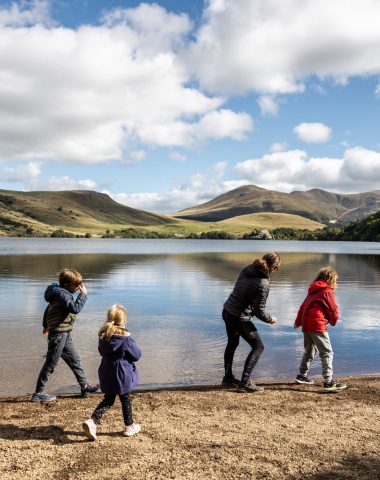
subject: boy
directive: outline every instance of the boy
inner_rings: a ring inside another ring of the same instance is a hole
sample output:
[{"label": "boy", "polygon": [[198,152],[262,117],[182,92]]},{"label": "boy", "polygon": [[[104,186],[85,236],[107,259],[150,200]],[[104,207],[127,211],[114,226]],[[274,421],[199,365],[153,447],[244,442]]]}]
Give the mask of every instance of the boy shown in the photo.
[{"label": "boy", "polygon": [[[74,269],[66,268],[58,274],[59,286],[56,282],[48,286],[44,294],[45,299],[49,304],[44,312],[43,321],[43,334],[48,337],[48,348],[45,361],[38,378],[35,392],[32,396],[31,401],[54,401],[56,397],[45,393],[45,385],[49,377],[53,372],[57,365],[60,358],[64,360],[73,372],[81,388],[81,396],[86,397],[88,393],[94,393],[98,390],[99,386],[89,384],[80,363],[80,358],[75,349],[71,335],[71,331],[77,314],[81,311],[87,299],[87,290],[83,283],[81,274]],[[74,301],[74,294],[77,290],[81,291]]]},{"label": "boy", "polygon": [[324,389],[330,391],[342,390],[347,388],[346,384],[333,381],[333,352],[327,330],[327,323],[334,327],[338,321],[339,315],[339,309],[335,298],[334,291],[337,285],[338,274],[333,267],[328,266],[321,269],[314,281],[308,288],[308,294],[301,306],[299,310],[294,324],[294,328],[302,327],[304,339],[304,352],[297,377],[296,382],[300,384],[312,385],[315,382],[307,376],[310,365],[317,351],[318,351],[322,362],[322,372],[324,379]]}]

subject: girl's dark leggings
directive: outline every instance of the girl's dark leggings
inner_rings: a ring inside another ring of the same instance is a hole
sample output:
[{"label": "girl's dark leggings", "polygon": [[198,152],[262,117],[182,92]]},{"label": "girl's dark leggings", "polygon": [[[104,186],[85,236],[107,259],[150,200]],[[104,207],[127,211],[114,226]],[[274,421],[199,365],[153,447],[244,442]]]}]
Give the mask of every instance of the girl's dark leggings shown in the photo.
[{"label": "girl's dark leggings", "polygon": [[241,337],[252,347],[246,359],[241,379],[242,382],[247,382],[264,349],[264,346],[260,336],[253,322],[249,320],[243,320],[230,314],[224,309],[222,314],[226,327],[228,340],[224,355],[225,377],[232,377],[232,371],[233,357],[238,346],[240,337]]},{"label": "girl's dark leggings", "polygon": [[[117,395],[108,395],[106,394],[103,399],[100,403],[95,409],[91,417],[97,425],[99,424],[103,415],[109,408],[113,406]],[[132,401],[131,397],[129,393],[121,394],[120,393],[119,397],[122,407],[122,411],[125,425],[128,426],[133,424],[132,411]]]}]

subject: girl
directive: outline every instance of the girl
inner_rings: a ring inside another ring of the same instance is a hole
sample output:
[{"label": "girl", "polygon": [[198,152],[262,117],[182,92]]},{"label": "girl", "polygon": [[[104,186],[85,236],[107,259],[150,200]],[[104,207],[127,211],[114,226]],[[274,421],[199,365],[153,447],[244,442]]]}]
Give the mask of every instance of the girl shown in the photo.
[{"label": "girl", "polygon": [[308,288],[308,294],[301,306],[299,310],[294,324],[294,328],[299,328],[302,324],[302,329],[304,337],[304,352],[300,366],[299,373],[296,378],[296,383],[312,385],[315,382],[307,376],[312,360],[318,350],[322,363],[322,371],[324,379],[324,388],[327,390],[342,390],[348,387],[342,383],[338,383],[333,380],[333,370],[332,366],[333,356],[333,352],[327,330],[327,324],[335,326],[339,317],[339,309],[335,299],[334,291],[337,285],[338,274],[333,267],[328,266],[321,269],[314,281]]},{"label": "girl", "polygon": [[125,327],[127,320],[126,309],[120,305],[114,305],[108,310],[106,323],[102,326],[99,332],[99,344],[98,348],[102,358],[99,370],[100,388],[105,395],[103,400],[95,409],[90,419],[87,420],[82,424],[85,435],[92,440],[96,440],[96,429],[100,422],[103,415],[114,403],[117,394],[119,396],[122,407],[125,428],[123,436],[131,436],[140,432],[141,428],[139,424],[133,423],[132,412],[132,404],[130,393],[136,386],[138,382],[138,374],[134,362],[138,360],[141,356],[141,351]]},{"label": "girl", "polygon": [[[225,303],[222,315],[225,323],[228,339],[224,357],[225,374],[222,382],[223,386],[237,386],[238,392],[255,392],[264,391],[263,387],[256,386],[250,378],[252,371],[264,349],[264,345],[256,328],[251,319],[254,316],[263,321],[270,324],[275,324],[277,319],[265,311],[266,300],[269,292],[269,279],[271,274],[278,270],[280,263],[280,256],[274,252],[269,252],[242,270],[236,282],[234,289]],[[241,379],[239,382],[232,373],[233,356],[239,343],[240,336],[251,346],[251,350],[246,359]]]}]

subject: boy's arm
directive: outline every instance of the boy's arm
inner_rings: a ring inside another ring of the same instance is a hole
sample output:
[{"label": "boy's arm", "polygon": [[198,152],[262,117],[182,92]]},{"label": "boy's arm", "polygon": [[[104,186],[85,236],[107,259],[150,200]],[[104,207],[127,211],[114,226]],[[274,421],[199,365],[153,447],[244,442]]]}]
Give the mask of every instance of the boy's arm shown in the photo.
[{"label": "boy's arm", "polygon": [[48,336],[48,332],[47,315],[49,307],[49,305],[48,305],[45,310],[43,316],[43,323],[42,321],[43,327],[43,332],[42,332],[44,336]]},{"label": "boy's arm", "polygon": [[82,309],[87,300],[87,294],[81,292],[78,296],[75,301],[74,301],[71,293],[64,289],[61,289],[56,299],[60,306],[61,306],[69,311],[69,313],[73,313],[75,314],[79,313]]},{"label": "boy's arm", "polygon": [[326,294],[326,307],[329,322],[331,326],[335,326],[338,321],[339,317],[339,308],[336,302],[335,296],[333,292],[329,290]]},{"label": "boy's arm", "polygon": [[305,301],[304,301],[300,307],[294,324],[294,328],[299,328],[302,324],[302,320],[304,307]]}]

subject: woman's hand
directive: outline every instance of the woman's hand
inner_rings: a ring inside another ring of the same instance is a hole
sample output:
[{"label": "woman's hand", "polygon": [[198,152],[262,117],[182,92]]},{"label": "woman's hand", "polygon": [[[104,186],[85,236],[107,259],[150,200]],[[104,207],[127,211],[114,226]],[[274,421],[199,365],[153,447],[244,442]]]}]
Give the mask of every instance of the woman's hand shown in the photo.
[{"label": "woman's hand", "polygon": [[277,323],[277,318],[276,317],[272,317],[271,320],[271,322],[269,323],[273,324]]}]

